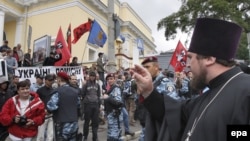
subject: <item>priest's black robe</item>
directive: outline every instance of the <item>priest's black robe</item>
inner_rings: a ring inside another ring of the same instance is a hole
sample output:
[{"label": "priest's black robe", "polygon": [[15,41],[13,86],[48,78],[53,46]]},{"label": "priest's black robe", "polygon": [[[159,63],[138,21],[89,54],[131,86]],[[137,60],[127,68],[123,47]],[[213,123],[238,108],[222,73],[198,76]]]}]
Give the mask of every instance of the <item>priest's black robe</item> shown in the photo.
[{"label": "priest's black robe", "polygon": [[[195,118],[198,118],[206,106],[217,93],[229,79],[236,75],[222,90],[215,99],[208,107],[205,111],[203,115],[200,119],[190,139],[192,141],[227,141],[227,125],[244,125],[249,124],[250,116],[250,76],[241,72],[241,71],[237,66],[212,79],[208,85],[209,89],[206,93],[195,99],[187,101],[179,102],[172,100],[169,96],[164,96],[164,98],[160,95],[154,90],[150,96],[144,100],[144,104],[147,109],[152,117],[151,122],[160,122],[162,127],[160,131],[157,131],[158,136],[164,136],[165,130],[169,135],[170,133],[171,141],[183,141],[186,139],[188,131],[192,128]],[[163,128],[166,126],[168,128]],[[239,73],[241,74],[237,75]]]}]

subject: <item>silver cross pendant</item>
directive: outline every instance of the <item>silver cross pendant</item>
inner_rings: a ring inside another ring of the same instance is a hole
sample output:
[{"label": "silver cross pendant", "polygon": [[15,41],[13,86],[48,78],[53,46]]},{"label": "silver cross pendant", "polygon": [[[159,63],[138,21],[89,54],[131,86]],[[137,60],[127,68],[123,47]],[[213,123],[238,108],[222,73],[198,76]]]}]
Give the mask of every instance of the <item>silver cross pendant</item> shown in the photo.
[{"label": "silver cross pendant", "polygon": [[190,141],[191,133],[191,132],[190,130],[187,134],[187,139],[186,137],[185,141]]}]

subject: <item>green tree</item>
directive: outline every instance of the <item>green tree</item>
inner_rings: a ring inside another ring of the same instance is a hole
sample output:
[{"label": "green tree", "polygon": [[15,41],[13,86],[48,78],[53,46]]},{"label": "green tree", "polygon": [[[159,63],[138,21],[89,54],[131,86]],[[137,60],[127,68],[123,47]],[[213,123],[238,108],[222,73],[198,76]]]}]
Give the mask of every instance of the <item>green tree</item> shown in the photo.
[{"label": "green tree", "polygon": [[244,33],[241,38],[240,47],[237,54],[237,58],[247,60],[249,59],[249,55],[247,47],[247,42],[246,33],[250,32],[250,0],[181,0],[182,5],[178,11],[166,17],[159,21],[157,26],[158,30],[165,28],[165,34],[166,40],[173,39],[176,37],[177,31],[179,29],[185,33],[190,33],[194,26],[197,18],[206,17],[221,19],[234,22],[240,25],[243,29]]}]

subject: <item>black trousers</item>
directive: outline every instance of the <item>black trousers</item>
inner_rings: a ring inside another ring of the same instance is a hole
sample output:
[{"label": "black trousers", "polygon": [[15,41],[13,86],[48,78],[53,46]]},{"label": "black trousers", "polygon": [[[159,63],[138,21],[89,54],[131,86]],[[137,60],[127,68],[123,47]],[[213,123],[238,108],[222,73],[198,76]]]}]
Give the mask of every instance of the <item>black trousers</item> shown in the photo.
[{"label": "black trousers", "polygon": [[0,141],[5,140],[7,138],[8,134],[7,127],[3,126],[0,124]]},{"label": "black trousers", "polygon": [[91,119],[92,132],[93,136],[93,141],[96,141],[97,139],[97,134],[99,123],[99,104],[97,103],[85,103],[84,106],[84,121],[85,119],[83,131],[84,139],[87,139],[89,132],[89,125]]},{"label": "black trousers", "polygon": [[103,84],[105,83],[104,72],[98,72],[100,80],[102,80]]}]

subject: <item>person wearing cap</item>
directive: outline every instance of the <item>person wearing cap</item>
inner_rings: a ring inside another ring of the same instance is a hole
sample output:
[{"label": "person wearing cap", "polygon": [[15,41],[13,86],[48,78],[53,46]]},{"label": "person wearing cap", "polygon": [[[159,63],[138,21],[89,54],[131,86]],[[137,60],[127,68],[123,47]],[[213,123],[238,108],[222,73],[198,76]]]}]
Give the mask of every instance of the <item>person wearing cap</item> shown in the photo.
[{"label": "person wearing cap", "polygon": [[[46,106],[46,117],[44,123],[40,126],[39,126],[38,130],[37,141],[44,141],[44,140],[46,136],[46,141],[53,141],[54,133],[53,124],[52,113],[49,112]],[[53,92],[52,84],[54,83],[55,79],[55,75],[51,74],[47,74],[45,77],[45,85],[37,89],[37,93],[45,105],[47,105],[47,103],[51,97],[51,93]]]},{"label": "person wearing cap", "polygon": [[13,141],[30,141],[35,138],[38,132],[38,126],[39,126],[44,122],[45,116],[45,110],[44,103],[42,102],[37,94],[33,92],[30,92],[29,87],[30,85],[28,81],[24,80],[17,83],[17,90],[18,94],[7,100],[2,108],[0,115],[0,121],[4,126],[8,126],[9,138]]},{"label": "person wearing cap", "polygon": [[[134,77],[144,99],[144,104],[147,109],[153,116],[155,120],[163,125],[160,132],[166,135],[167,131],[164,125],[167,124],[171,130],[168,132],[172,141],[219,141],[234,140],[236,137],[231,138],[227,133],[231,134],[231,129],[227,125],[249,125],[250,113],[250,86],[250,76],[242,72],[239,67],[235,67],[235,56],[240,39],[242,28],[238,25],[232,22],[217,19],[205,18],[198,18],[196,23],[188,52],[189,61],[188,65],[193,74],[191,86],[194,88],[201,90],[207,86],[209,89],[203,94],[197,98],[181,102],[175,102],[167,96],[161,97],[153,87],[149,72],[145,69],[137,65],[135,67],[132,71]],[[241,127],[237,131],[242,129]]]},{"label": "person wearing cap", "polygon": [[[13,96],[13,93],[9,90],[8,89],[9,81],[7,80],[0,79],[0,113],[1,111],[3,106],[6,101]],[[7,127],[2,125],[0,122],[0,133],[8,132],[7,131]],[[0,137],[1,139],[1,135]]]},{"label": "person wearing cap", "polygon": [[31,84],[30,89],[30,91],[37,92],[37,88],[38,89],[44,86],[44,76],[40,74],[36,74],[35,76],[36,78],[36,82]]},{"label": "person wearing cap", "polygon": [[91,120],[92,130],[92,140],[94,141],[98,141],[97,132],[99,124],[99,117],[100,99],[100,87],[98,83],[96,83],[96,73],[93,71],[92,70],[89,74],[89,79],[83,87],[82,89],[83,93],[84,111],[84,118],[85,122],[84,123],[84,127],[83,131],[84,141],[87,141],[88,136],[89,132],[89,124]]},{"label": "person wearing cap", "polygon": [[57,73],[57,82],[59,87],[56,89],[51,93],[51,97],[47,103],[47,110],[53,114],[53,119],[55,127],[55,138],[57,141],[72,140],[76,140],[78,128],[78,110],[76,109],[80,108],[80,102],[79,95],[80,95],[78,90],[70,86],[69,85],[69,77],[67,73],[63,71]]},{"label": "person wearing cap", "polygon": [[121,113],[121,107],[122,109],[123,105],[121,94],[121,90],[115,82],[115,74],[113,73],[111,73],[106,76],[106,80],[108,84],[110,87],[107,91],[103,96],[105,106],[105,110],[107,117],[108,128],[107,135],[107,141],[117,141],[121,140],[121,135],[122,131],[120,125],[120,120],[121,122],[123,117]]},{"label": "person wearing cap", "polygon": [[105,83],[104,79],[104,75],[105,69],[104,68],[105,64],[103,58],[103,53],[99,52],[101,53],[98,53],[97,66],[96,64],[98,75],[99,73],[100,81],[101,79],[103,83]]},{"label": "person wearing cap", "polygon": [[[181,99],[178,94],[175,87],[174,82],[166,77],[161,73],[160,68],[158,61],[158,58],[155,56],[151,56],[146,58],[142,61],[141,65],[148,70],[151,75],[153,81],[154,87],[160,95],[167,95],[172,98],[173,101],[181,100]],[[142,126],[142,131],[140,136],[142,140],[155,140],[155,138],[156,134],[155,134],[154,130],[159,130],[160,125],[159,124],[154,122],[153,117],[150,113],[146,112],[144,112],[145,108],[144,105],[142,105],[139,103],[138,109],[139,113],[144,113],[138,117]],[[139,102],[141,102],[143,101],[143,97],[140,96],[139,98]],[[141,93],[139,90],[138,93]]]}]

